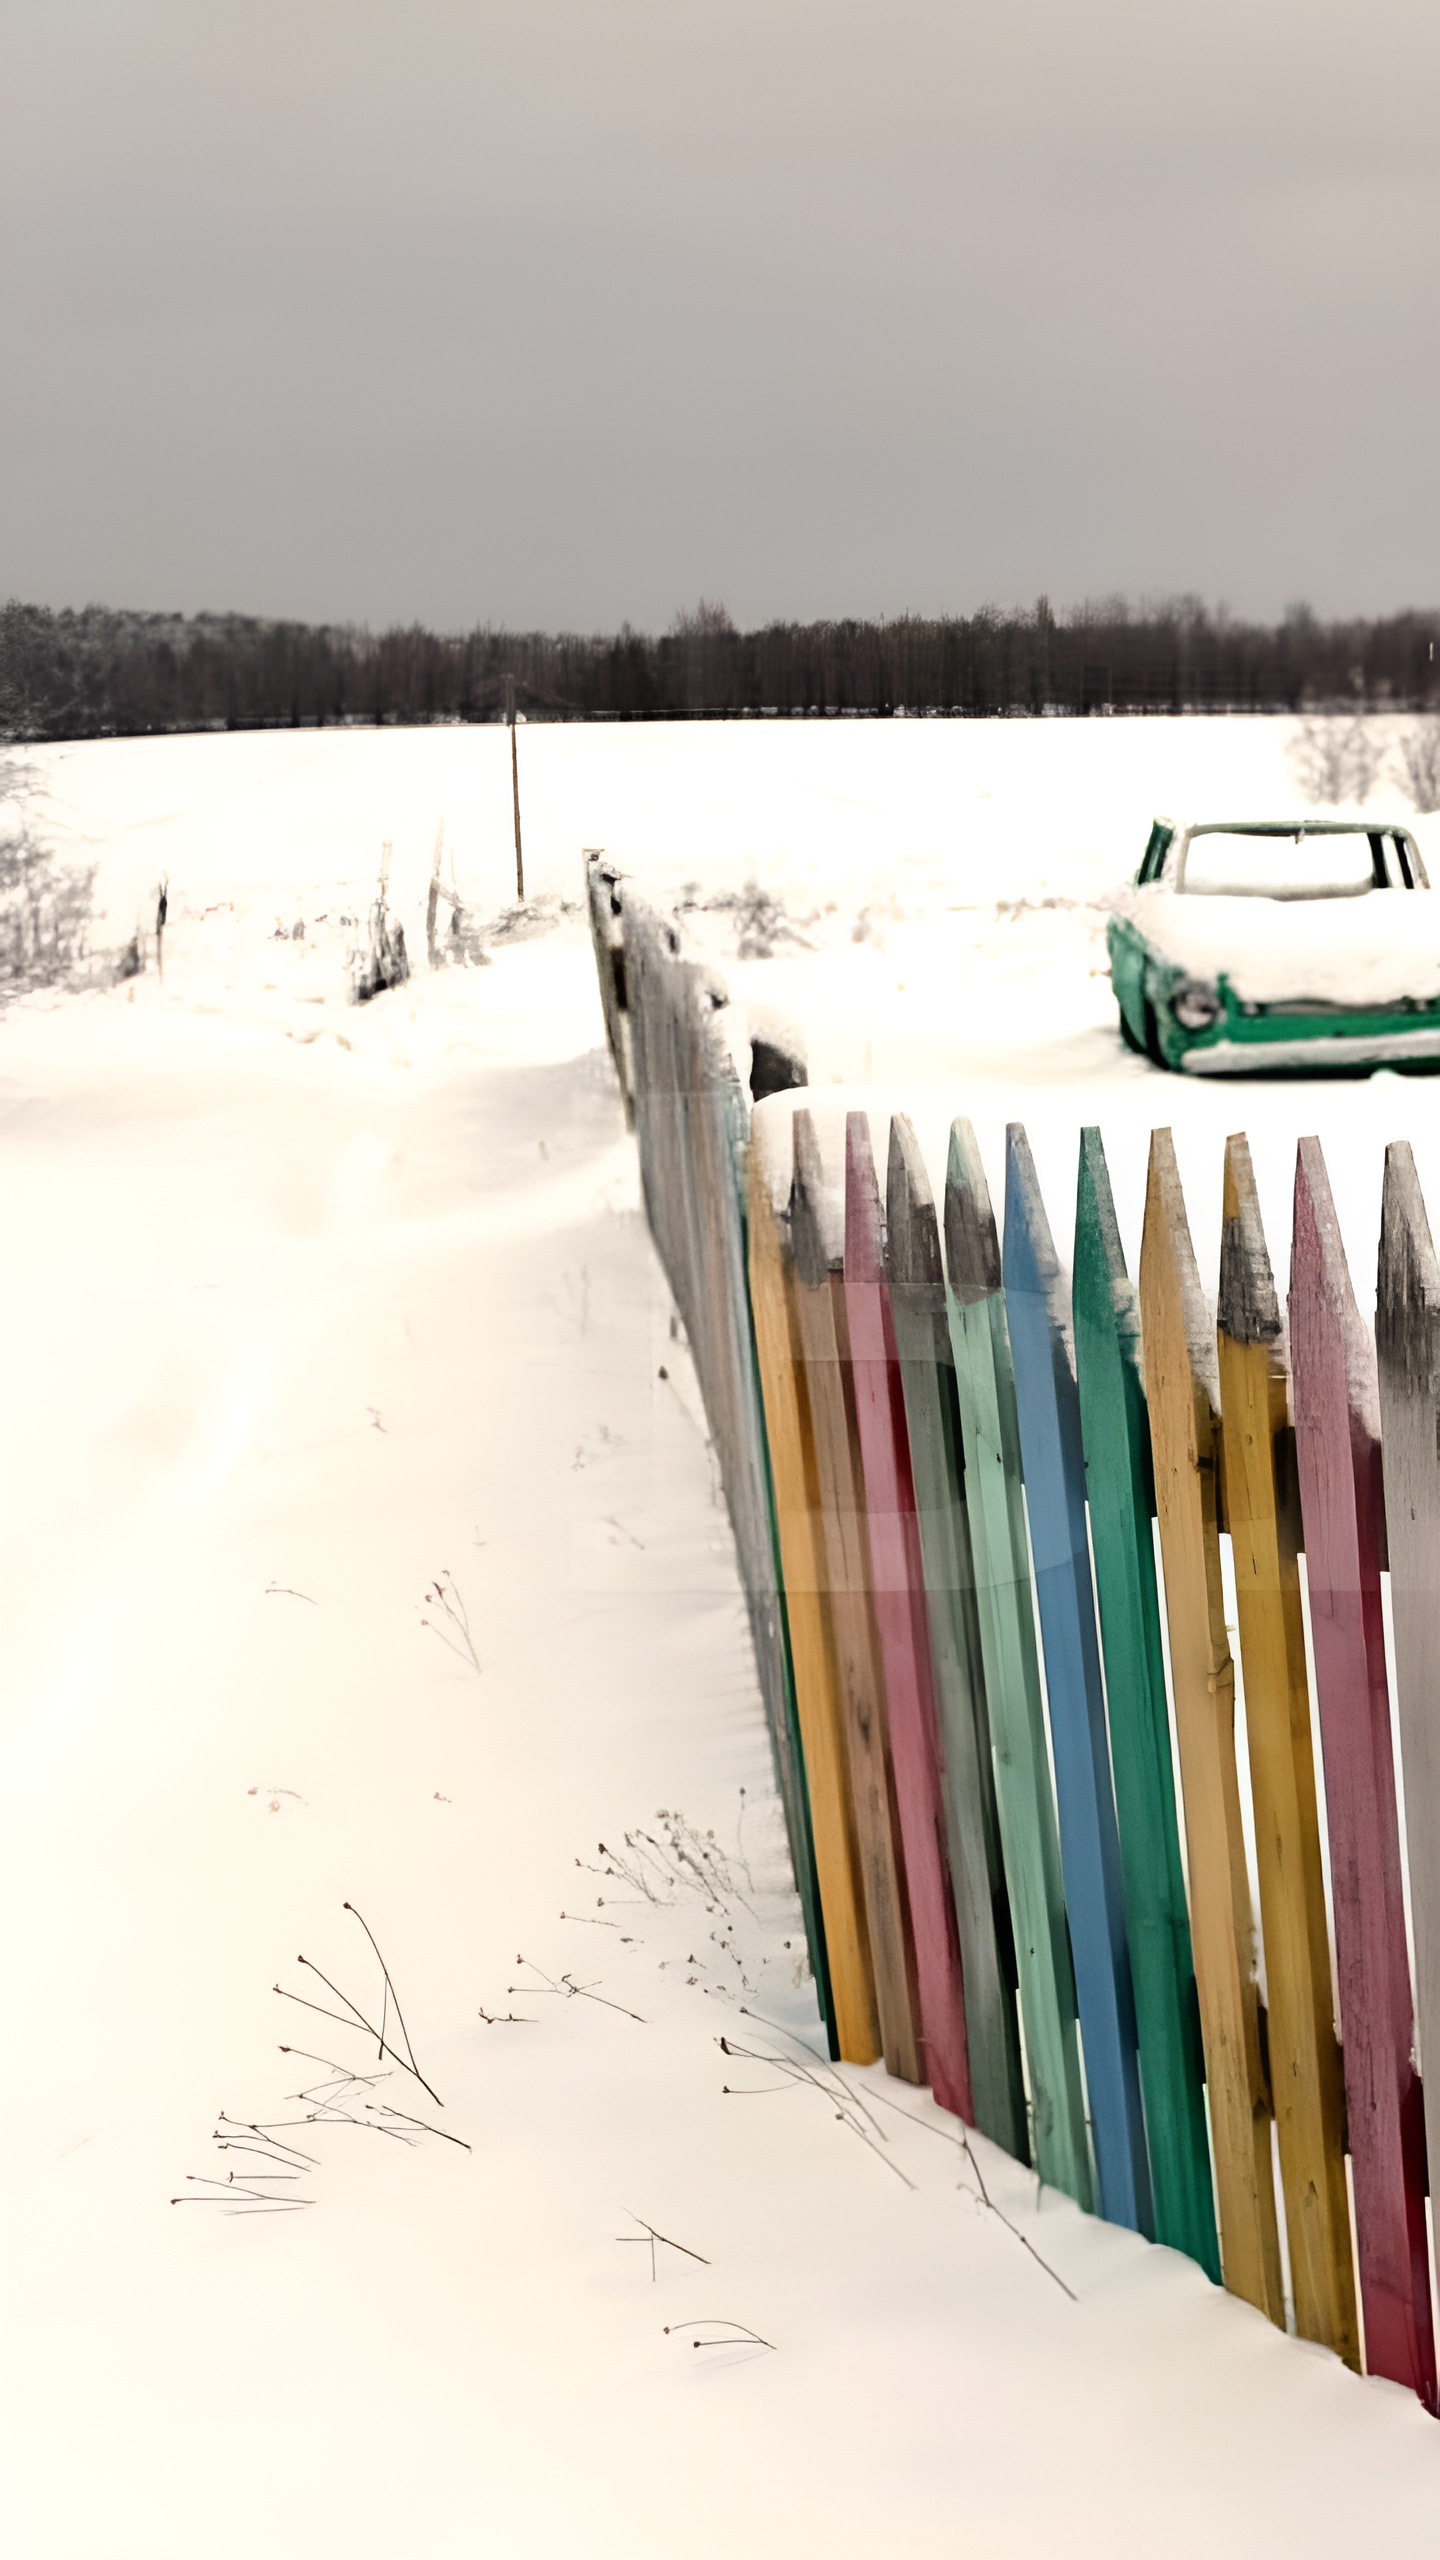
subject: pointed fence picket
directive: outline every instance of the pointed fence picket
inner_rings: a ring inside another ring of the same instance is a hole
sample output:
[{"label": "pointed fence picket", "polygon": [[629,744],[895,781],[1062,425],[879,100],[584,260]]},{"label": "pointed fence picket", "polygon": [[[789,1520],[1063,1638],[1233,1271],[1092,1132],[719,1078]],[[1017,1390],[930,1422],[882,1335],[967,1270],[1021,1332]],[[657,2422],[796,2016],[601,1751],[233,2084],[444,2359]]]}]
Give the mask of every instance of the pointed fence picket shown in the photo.
[{"label": "pointed fence picket", "polygon": [[1028,2163],[1030,2153],[1017,2016],[1015,1951],[1002,1856],[969,1519],[965,1497],[964,1456],[938,1219],[928,1176],[910,1123],[898,1114],[891,1123],[886,1195],[886,1265],[908,1433],[938,1711],[944,1804],[962,1957],[968,2049],[976,2125],[1007,2152]]},{"label": "pointed fence picket", "polygon": [[1422,2107],[1412,2056],[1414,2025],[1405,1931],[1381,1590],[1385,1535],[1375,1348],[1356,1307],[1320,1144],[1301,1139],[1296,1171],[1289,1313],[1295,1421],[1313,1655],[1325,1773],[1340,2019],[1366,2368],[1409,2386],[1434,2408],[1436,2372],[1430,2297]]},{"label": "pointed fence picket", "polygon": [[1218,2282],[1220,2265],[1203,2097],[1204,2062],[1178,1830],[1152,1530],[1152,1464],[1136,1302],[1125,1265],[1100,1131],[1082,1131],[1077,1203],[1073,1320],[1088,1504],[1102,1640],[1113,1768],[1157,2238],[1191,2255]]},{"label": "pointed fence picket", "polygon": [[1022,1468],[1046,1676],[1066,1907],[1069,1920],[1101,2209],[1107,2219],[1150,2233],[1153,2220],[1120,1855],[1088,1546],[1080,1410],[1067,1328],[1064,1285],[1024,1129],[1012,1122],[1007,1132],[1003,1281],[1013,1359]]},{"label": "pointed fence picket", "polygon": [[[1440,2163],[1440,1268],[1410,1146],[1402,1141],[1387,1149],[1379,1252],[1376,1330],[1382,1453],[1416,1977],[1416,2005],[1429,2162]],[[1433,2235],[1440,2245],[1440,2215]]]},{"label": "pointed fence picket", "polygon": [[[891,1121],[883,1212],[866,1113],[848,1120],[844,1236],[805,1099],[772,1099],[767,1179],[725,1029],[725,994],[610,867],[591,864],[591,911],[611,1049],[633,1108],[648,1213],[694,1353],[734,1530],[822,2010],[839,2059],[884,2059],[1078,2200],[1158,2233],[1277,2323],[1286,2317],[1271,2138],[1273,2106],[1296,2326],[1346,2359],[1437,2399],[1425,2160],[1440,2150],[1440,1269],[1408,1146],[1387,1154],[1374,1354],[1353,1298],[1318,1140],[1299,1147],[1287,1341],[1244,1138],[1227,1144],[1218,1320],[1205,1307],[1170,1132],[1152,1134],[1138,1294],[1127,1275],[1099,1131],[1082,1132],[1073,1282],[1061,1271],[1022,1129],[1009,1132],[1004,1262],[973,1130],[953,1123],[942,1222],[910,1123]],[[1233,1549],[1260,1901],[1258,1932],[1246,1867],[1220,1552]],[[1328,1911],[1320,1847],[1299,1555],[1304,1550],[1332,1877]],[[1407,1856],[1402,1862],[1380,1597],[1388,1541]],[[1402,1907],[1407,1863],[1414,1923],[1413,2004]]]},{"label": "pointed fence picket", "polygon": [[1223,2274],[1225,2285],[1283,2327],[1285,2312],[1271,2145],[1271,2100],[1265,2067],[1235,1741],[1235,1679],[1226,1626],[1219,1541],[1221,1440],[1215,1330],[1202,1292],[1171,1134],[1159,1129],[1152,1135],[1140,1269],[1140,1312],[1188,1871],[1190,1914],[1207,2082]]},{"label": "pointed fence picket", "polygon": [[1080,2073],[1075,1985],[1041,1694],[1010,1341],[1002,1292],[999,1241],[978,1148],[969,1122],[957,1119],[951,1131],[944,1214],[949,1303],[985,1678],[994,1741],[997,1802],[1014,1927],[1021,2013],[1032,2104],[1034,2157],[1041,2176],[1089,2209],[1093,2185]]},{"label": "pointed fence picket", "polygon": [[1218,1351],[1227,1515],[1233,1553],[1268,1999],[1269,2049],[1296,2323],[1301,2335],[1327,2345],[1358,2370],[1359,2346],[1343,2137],[1343,2082],[1335,2034],[1298,1566],[1286,1361],[1282,1322],[1261,1219],[1247,1140],[1240,1134],[1226,1144],[1218,1324]]},{"label": "pointed fence picket", "polygon": [[749,1286],[773,1479],[796,1703],[807,1776],[819,1895],[830,1974],[835,2051],[845,2060],[866,2065],[880,2054],[878,2019],[834,1638],[826,1600],[821,1496],[795,1300],[796,1277],[758,1152],[752,1148],[748,1192]]},{"label": "pointed fence picket", "polygon": [[840,1252],[832,1257],[823,1222],[823,1172],[815,1128],[808,1110],[794,1114],[790,1227],[797,1287],[795,1300],[820,1489],[827,1580],[883,2053],[891,2072],[916,2083],[924,2080],[914,1937],[909,1907],[884,1684],[867,1562],[863,1476]]},{"label": "pointed fence picket", "polygon": [[939,1742],[918,1525],[903,1390],[884,1256],[880,1200],[866,1114],[854,1111],[847,1119],[846,1147],[844,1289],[862,1470],[871,1595],[886,1695],[896,1798],[913,1935],[926,2078],[939,2102],[967,2121],[974,2122],[962,1963],[941,1790]]}]

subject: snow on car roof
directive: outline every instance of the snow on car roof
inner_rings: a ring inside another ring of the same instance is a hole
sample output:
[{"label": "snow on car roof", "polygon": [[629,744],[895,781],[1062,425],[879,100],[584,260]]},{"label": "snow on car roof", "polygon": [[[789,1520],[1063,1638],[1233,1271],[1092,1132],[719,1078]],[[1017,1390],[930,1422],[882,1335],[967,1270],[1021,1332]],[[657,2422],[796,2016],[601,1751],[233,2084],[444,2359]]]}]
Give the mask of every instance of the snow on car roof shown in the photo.
[{"label": "snow on car roof", "polygon": [[1195,977],[1215,984],[1223,976],[1243,1003],[1321,1002],[1363,1008],[1440,999],[1440,899],[1387,891],[1356,898],[1281,899],[1262,895],[1186,895],[1168,878],[1123,890],[1112,902],[1114,911],[1128,918],[1159,958]]},{"label": "snow on car roof", "polygon": [[1193,824],[1182,831],[1186,838],[1217,832],[1253,835],[1294,837],[1351,833],[1408,832],[1394,819],[1362,818],[1340,820],[1317,820],[1307,819],[1210,821]]}]

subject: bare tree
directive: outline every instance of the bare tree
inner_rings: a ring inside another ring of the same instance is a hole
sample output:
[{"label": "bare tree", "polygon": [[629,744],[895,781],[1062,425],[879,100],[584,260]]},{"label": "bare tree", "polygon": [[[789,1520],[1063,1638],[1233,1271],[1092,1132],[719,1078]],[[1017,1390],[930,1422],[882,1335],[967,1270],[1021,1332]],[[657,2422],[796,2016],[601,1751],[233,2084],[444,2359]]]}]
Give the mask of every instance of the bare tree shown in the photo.
[{"label": "bare tree", "polygon": [[1369,621],[1325,622],[1297,606],[1275,625],[1244,622],[1189,595],[1132,606],[1113,595],[1061,610],[1042,598],[1030,611],[987,605],[967,614],[772,623],[741,631],[720,604],[703,599],[659,635],[520,632],[485,625],[463,632],[302,625],[235,614],[182,614],[0,603],[0,741],[259,726],[503,718],[509,689],[529,719],[854,715],[1026,714],[1046,707],[1074,712],[1197,710],[1333,714],[1343,731],[1363,712],[1425,713],[1433,706],[1440,613],[1414,610]]},{"label": "bare tree", "polygon": [[87,951],[94,870],[60,867],[41,837],[34,818],[35,776],[20,756],[0,753],[0,1003],[40,987],[68,984],[78,975]]}]

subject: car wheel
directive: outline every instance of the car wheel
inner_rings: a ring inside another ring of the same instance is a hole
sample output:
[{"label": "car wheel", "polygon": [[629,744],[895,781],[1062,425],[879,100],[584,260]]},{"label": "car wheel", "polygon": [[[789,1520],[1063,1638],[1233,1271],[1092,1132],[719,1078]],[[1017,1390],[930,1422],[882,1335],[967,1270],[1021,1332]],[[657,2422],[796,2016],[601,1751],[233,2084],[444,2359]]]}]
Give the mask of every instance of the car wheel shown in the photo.
[{"label": "car wheel", "polygon": [[1144,1048],[1152,1063],[1163,1071],[1168,1071],[1168,1062],[1161,1044],[1157,1018],[1153,1004],[1147,998],[1144,1009],[1144,1021],[1145,1029]]}]

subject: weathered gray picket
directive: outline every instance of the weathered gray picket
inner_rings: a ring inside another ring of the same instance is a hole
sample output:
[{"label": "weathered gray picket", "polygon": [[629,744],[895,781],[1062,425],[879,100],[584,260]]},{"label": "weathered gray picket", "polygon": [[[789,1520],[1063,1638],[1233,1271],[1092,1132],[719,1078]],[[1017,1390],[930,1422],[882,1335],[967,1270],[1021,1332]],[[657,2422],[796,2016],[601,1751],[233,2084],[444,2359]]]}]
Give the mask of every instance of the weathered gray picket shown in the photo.
[{"label": "weathered gray picket", "polygon": [[708,973],[680,955],[674,930],[612,880],[608,894],[619,901],[624,938],[623,986],[634,1080],[634,1116],[647,1214],[695,1362],[734,1535],[791,1853],[822,2010],[829,2017],[828,1969],[816,1877],[808,1798],[784,1616],[773,1498],[746,1272],[745,1199],[748,1103],[715,1019],[725,998]]},{"label": "weathered gray picket", "polygon": [[938,1705],[945,1812],[963,1961],[968,2048],[976,2124],[1015,2157],[1028,2161],[1029,2145],[1018,2029],[1015,1954],[996,1807],[992,1748],[964,1479],[964,1454],[937,1213],[929,1179],[910,1122],[897,1114],[891,1125],[887,1181],[887,1270],[908,1429]]}]

